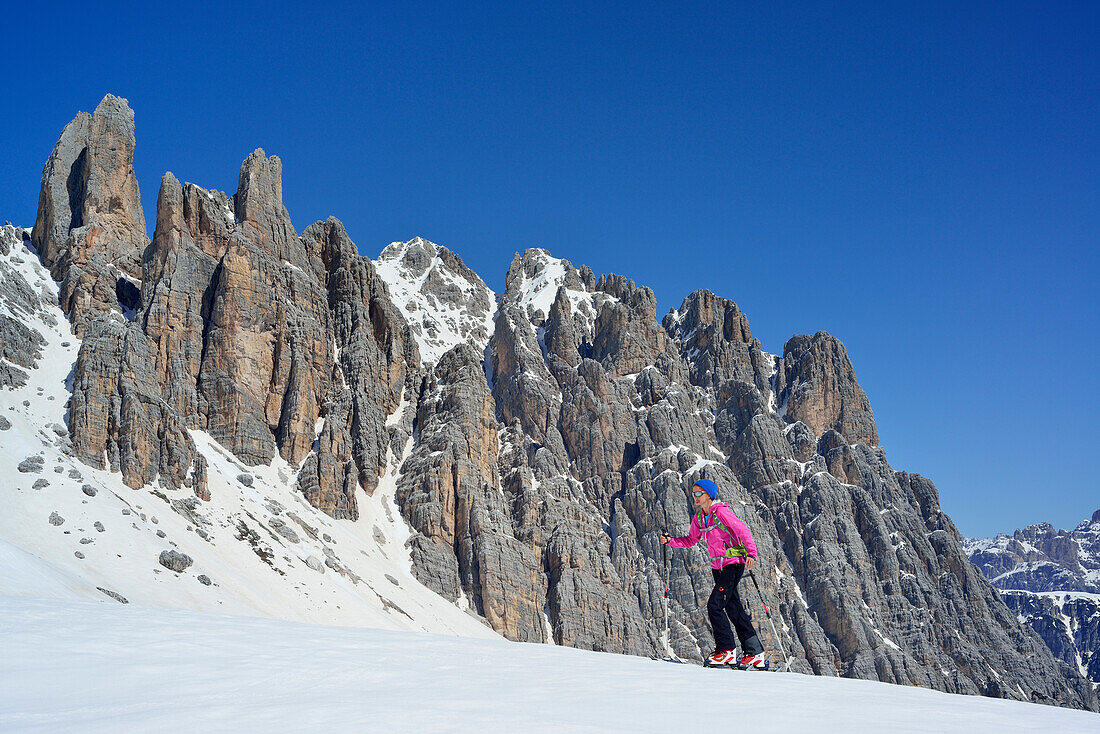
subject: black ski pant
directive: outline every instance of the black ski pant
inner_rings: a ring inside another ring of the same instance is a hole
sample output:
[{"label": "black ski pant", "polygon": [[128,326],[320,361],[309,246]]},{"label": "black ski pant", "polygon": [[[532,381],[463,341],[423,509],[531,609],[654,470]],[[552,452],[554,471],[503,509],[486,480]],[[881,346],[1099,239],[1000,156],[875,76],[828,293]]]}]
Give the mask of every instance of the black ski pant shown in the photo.
[{"label": "black ski pant", "polygon": [[709,619],[714,633],[716,651],[731,650],[735,648],[731,623],[736,630],[743,655],[754,655],[764,651],[753,625],[749,614],[742,604],[737,591],[737,585],[745,570],[744,563],[730,563],[720,570],[712,569],[715,585],[707,605]]}]

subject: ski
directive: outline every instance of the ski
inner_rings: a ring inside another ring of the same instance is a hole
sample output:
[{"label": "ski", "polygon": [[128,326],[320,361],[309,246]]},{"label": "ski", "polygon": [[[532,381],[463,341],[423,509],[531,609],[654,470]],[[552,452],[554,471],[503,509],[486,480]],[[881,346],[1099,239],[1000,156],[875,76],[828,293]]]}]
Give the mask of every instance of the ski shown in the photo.
[{"label": "ski", "polygon": [[704,662],[703,667],[710,668],[722,668],[735,670],[748,671],[774,672],[770,665],[770,661],[767,661],[763,667],[751,666],[742,666],[738,664],[708,664]]}]

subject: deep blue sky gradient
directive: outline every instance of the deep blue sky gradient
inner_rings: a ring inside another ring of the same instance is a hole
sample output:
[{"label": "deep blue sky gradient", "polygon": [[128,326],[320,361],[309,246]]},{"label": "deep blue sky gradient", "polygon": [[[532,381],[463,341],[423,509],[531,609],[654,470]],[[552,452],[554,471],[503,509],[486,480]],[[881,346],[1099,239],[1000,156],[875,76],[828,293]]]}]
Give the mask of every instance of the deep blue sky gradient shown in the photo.
[{"label": "deep blue sky gradient", "polygon": [[136,166],[150,230],[162,173],[233,193],[241,161],[257,146],[284,160],[284,201],[298,229],[335,214],[364,254],[374,257],[389,242],[421,235],[455,251],[498,292],[513,254],[535,245],[597,272],[619,272],[655,289],[661,316],[695,288],[707,288],[740,304],[766,350],[779,354],[790,335],[826,329],[844,342],[871,401],[892,466],[932,477],[945,508],[965,535],[986,535],[1040,521],[1070,528],[1099,508],[1096,422],[1099,412],[1096,279],[1100,230],[1100,5],[1091,2],[846,4],[792,3],[368,3],[362,9],[319,9],[300,3],[191,3],[153,7],[89,4],[10,5],[0,121],[0,220],[32,225],[42,167],[64,124],[111,92],[127,98],[137,114]]}]

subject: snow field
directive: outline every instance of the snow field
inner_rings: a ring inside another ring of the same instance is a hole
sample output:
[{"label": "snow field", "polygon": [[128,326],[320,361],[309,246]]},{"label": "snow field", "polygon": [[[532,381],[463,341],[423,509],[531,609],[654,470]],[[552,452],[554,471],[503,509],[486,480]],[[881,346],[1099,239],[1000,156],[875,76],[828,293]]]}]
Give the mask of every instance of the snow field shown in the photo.
[{"label": "snow field", "polygon": [[432,732],[664,732],[716,727],[724,714],[731,730],[769,732],[833,732],[950,733],[1056,731],[1062,734],[1098,731],[1100,715],[1026,703],[952,694],[867,681],[776,673],[725,671],[558,647],[382,630],[342,628],[94,602],[0,597],[0,730],[15,732],[190,732],[405,731]]}]

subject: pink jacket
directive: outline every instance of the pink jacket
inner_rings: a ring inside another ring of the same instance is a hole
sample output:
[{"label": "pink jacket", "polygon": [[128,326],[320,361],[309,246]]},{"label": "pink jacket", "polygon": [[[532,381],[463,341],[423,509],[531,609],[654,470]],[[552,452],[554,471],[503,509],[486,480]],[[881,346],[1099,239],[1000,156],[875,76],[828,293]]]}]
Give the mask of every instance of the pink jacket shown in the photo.
[{"label": "pink jacket", "polygon": [[[704,517],[702,510],[696,510],[691,522],[689,534],[685,537],[671,537],[668,543],[669,547],[685,548],[694,546],[702,534],[706,536],[708,553],[712,569],[720,569],[732,563],[745,563],[745,556],[756,558],[757,550],[747,525],[738,518],[725,502],[714,502],[711,506],[711,512]],[[734,555],[726,555],[732,548]]]}]

